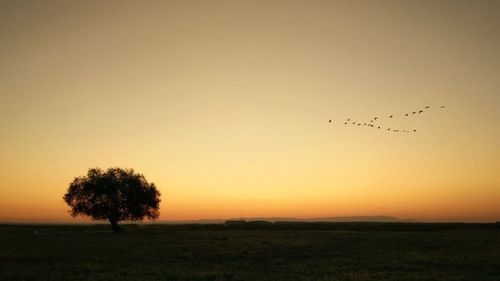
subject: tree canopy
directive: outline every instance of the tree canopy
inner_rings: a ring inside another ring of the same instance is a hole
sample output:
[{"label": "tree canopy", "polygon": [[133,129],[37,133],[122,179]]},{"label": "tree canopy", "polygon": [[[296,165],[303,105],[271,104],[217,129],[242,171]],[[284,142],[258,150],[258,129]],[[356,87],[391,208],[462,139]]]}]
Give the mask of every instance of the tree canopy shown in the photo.
[{"label": "tree canopy", "polygon": [[136,173],[133,169],[110,168],[105,171],[98,168],[90,168],[86,176],[76,177],[71,183],[63,199],[71,208],[71,214],[73,217],[80,216],[88,216],[95,220],[108,220],[111,224],[112,228],[114,232],[120,232],[118,222],[123,221],[130,221],[148,219],[155,219],[159,217],[160,192],[157,189],[154,183],[148,183],[143,174]]}]

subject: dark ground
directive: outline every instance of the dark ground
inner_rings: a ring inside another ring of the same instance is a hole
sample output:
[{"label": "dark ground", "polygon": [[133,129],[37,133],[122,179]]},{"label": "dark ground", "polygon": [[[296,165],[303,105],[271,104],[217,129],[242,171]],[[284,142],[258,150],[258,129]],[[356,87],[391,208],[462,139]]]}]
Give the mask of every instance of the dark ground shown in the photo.
[{"label": "dark ground", "polygon": [[304,224],[294,224],[243,226],[203,225],[125,225],[126,233],[113,234],[107,225],[82,226],[72,225],[49,226],[23,225],[0,225],[0,280],[235,280],[457,280],[500,281],[500,230],[497,224],[473,225],[395,224],[374,223]]}]

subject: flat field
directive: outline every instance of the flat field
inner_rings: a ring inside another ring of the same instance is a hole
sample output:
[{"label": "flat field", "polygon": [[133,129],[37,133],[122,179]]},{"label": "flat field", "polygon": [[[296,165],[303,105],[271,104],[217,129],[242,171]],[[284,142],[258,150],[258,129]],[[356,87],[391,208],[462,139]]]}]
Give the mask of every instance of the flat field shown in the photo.
[{"label": "flat field", "polygon": [[107,225],[0,225],[0,280],[10,281],[23,280],[254,280],[457,280],[500,281],[500,230],[496,224],[483,227],[435,227],[429,224],[406,227],[404,225],[353,223],[349,224],[333,224],[311,227],[312,224],[293,224],[278,226],[245,227],[217,225],[124,225],[125,233],[113,234]]}]

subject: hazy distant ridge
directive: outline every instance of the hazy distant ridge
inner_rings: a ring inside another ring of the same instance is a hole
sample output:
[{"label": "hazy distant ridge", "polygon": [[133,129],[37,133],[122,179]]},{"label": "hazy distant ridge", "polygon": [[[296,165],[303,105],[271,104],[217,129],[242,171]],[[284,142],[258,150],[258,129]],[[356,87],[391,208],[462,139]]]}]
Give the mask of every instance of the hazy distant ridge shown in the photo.
[{"label": "hazy distant ridge", "polygon": [[228,220],[262,221],[277,222],[283,221],[304,222],[418,222],[417,220],[411,219],[400,219],[395,217],[387,216],[347,216],[345,217],[332,217],[316,218],[300,219],[296,218],[276,217],[263,217],[241,218],[217,219],[186,220],[170,221],[157,221],[160,223],[195,223],[202,224],[223,223]]}]

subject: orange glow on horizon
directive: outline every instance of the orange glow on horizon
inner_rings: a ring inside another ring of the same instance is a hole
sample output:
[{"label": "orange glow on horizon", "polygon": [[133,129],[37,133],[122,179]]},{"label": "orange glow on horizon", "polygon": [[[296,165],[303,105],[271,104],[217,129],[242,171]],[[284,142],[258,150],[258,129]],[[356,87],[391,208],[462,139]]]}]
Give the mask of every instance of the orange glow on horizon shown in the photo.
[{"label": "orange glow on horizon", "polygon": [[[162,194],[160,221],[254,217],[282,217],[305,218],[384,215],[423,221],[500,221],[500,107],[500,33],[500,3],[493,1],[388,2],[384,1],[186,1],[142,2],[131,1],[71,2],[3,1],[0,5],[0,194],[0,221],[45,222],[87,222],[71,218],[62,197],[73,177],[84,175],[90,167],[121,167],[134,169],[156,184]],[[344,119],[369,120],[375,116],[404,113],[430,104],[432,108],[417,118],[384,120],[388,127],[417,128],[416,134],[394,134],[344,125]]]}]

